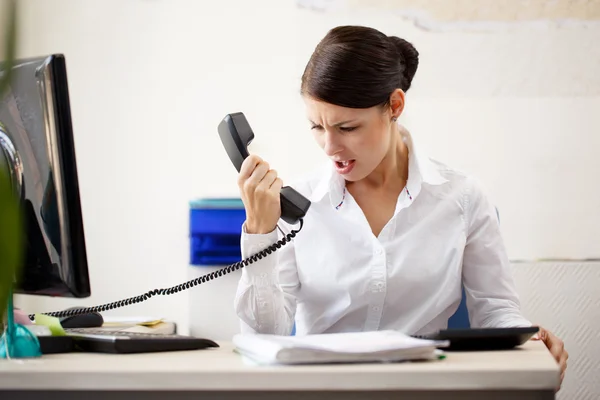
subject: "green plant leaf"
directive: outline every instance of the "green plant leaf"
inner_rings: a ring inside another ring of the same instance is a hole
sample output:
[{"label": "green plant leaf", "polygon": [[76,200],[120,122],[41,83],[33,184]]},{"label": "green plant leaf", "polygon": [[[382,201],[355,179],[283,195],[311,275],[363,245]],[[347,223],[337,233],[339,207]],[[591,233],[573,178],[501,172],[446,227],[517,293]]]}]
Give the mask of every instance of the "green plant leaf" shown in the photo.
[{"label": "green plant leaf", "polygon": [[0,320],[3,320],[10,291],[21,265],[23,237],[22,236],[22,218],[18,200],[8,175],[8,171],[3,168],[0,171]]},{"label": "green plant leaf", "polygon": [[[11,292],[11,288],[18,274],[21,264],[23,238],[22,233],[22,221],[19,204],[6,169],[0,169],[0,322],[4,320],[8,298]],[[12,77],[12,70],[15,60],[17,44],[17,0],[9,0],[6,5],[6,10],[1,10],[0,14],[6,19],[0,23],[0,27],[6,27],[5,35],[0,35],[0,40],[5,40],[5,53],[2,59],[4,73],[0,77],[0,101],[2,100],[5,92],[8,88]],[[0,147],[0,152],[4,151]]]}]

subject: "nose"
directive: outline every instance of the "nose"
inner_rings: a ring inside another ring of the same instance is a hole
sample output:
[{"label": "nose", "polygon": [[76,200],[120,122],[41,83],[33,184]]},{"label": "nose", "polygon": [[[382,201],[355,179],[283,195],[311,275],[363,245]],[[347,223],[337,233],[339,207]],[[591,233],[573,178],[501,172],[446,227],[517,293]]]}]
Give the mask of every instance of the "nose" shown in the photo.
[{"label": "nose", "polygon": [[336,133],[326,130],[323,136],[324,143],[323,148],[327,156],[330,157],[338,153],[342,150],[342,146],[340,142],[339,137]]}]

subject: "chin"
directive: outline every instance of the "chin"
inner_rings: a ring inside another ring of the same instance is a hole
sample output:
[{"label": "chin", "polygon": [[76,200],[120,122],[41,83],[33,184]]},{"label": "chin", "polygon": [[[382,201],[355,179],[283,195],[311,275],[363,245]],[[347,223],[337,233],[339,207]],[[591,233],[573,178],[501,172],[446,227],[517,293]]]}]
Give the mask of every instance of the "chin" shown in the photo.
[{"label": "chin", "polygon": [[369,175],[365,173],[362,171],[357,171],[355,170],[350,172],[350,173],[345,175],[341,175],[346,181],[351,182],[356,182],[361,180],[365,178],[365,177]]}]

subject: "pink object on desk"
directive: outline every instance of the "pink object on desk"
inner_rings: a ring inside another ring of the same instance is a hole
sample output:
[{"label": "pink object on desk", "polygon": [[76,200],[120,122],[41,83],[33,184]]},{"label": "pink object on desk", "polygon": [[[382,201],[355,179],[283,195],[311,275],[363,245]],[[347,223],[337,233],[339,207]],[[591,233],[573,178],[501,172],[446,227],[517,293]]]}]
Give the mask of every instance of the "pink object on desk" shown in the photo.
[{"label": "pink object on desk", "polygon": [[21,310],[15,308],[14,311],[14,319],[15,323],[23,325],[31,325],[32,323],[27,314]]}]

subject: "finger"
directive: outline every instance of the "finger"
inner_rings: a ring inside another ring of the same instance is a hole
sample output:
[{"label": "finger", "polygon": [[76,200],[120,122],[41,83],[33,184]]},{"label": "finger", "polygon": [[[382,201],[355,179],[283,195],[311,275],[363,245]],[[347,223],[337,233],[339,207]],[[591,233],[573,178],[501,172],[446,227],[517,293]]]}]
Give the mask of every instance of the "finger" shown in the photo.
[{"label": "finger", "polygon": [[259,156],[252,154],[246,158],[243,162],[238,176],[238,183],[243,184],[251,175],[257,165],[263,161]]},{"label": "finger", "polygon": [[268,191],[271,186],[273,183],[277,178],[277,172],[274,170],[269,170],[265,175],[258,185],[256,189],[256,191],[264,191],[264,192]]},{"label": "finger", "polygon": [[543,340],[545,335],[544,334],[544,328],[538,325],[533,325],[538,327],[538,332],[533,335],[531,339],[534,340]]},{"label": "finger", "polygon": [[559,363],[561,368],[563,372],[566,370],[567,366],[568,353],[564,351],[560,357]]},{"label": "finger", "polygon": [[265,176],[269,170],[269,164],[263,161],[256,166],[249,177],[245,182],[244,186],[247,191],[247,195],[255,191],[257,187],[260,182]]},{"label": "finger", "polygon": [[554,358],[558,363],[560,362],[563,350],[557,345],[554,345],[550,350],[551,353]]},{"label": "finger", "polygon": [[278,192],[280,192],[283,185],[283,183],[281,179],[277,177],[269,189],[277,193]]},{"label": "finger", "polygon": [[560,361],[561,357],[564,352],[564,343],[559,339],[555,337],[550,337],[549,341],[550,345],[550,351],[557,361]]},{"label": "finger", "polygon": [[559,361],[561,355],[564,350],[564,344],[561,339],[555,336],[551,333],[545,330],[542,335],[542,339],[548,349],[555,359]]}]

